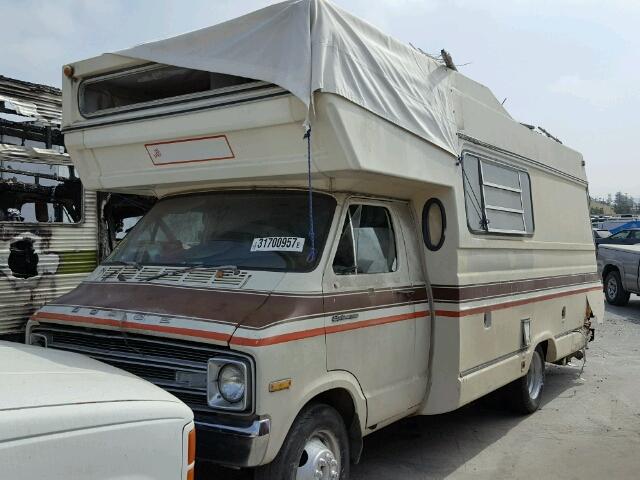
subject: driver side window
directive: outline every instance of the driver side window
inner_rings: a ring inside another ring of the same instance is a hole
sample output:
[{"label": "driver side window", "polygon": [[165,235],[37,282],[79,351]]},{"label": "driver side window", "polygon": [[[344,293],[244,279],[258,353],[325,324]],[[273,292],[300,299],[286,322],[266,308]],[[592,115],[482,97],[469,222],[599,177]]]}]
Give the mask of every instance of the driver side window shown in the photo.
[{"label": "driver side window", "polygon": [[397,270],[397,260],[395,238],[390,212],[385,207],[366,205],[351,205],[348,210],[333,263],[333,270],[338,275],[371,274],[392,272]]}]

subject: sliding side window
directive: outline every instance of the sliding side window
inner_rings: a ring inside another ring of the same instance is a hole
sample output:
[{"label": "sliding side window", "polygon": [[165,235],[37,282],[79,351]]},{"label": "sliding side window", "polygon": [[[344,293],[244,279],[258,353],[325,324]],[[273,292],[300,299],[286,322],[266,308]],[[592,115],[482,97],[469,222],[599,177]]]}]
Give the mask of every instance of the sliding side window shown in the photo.
[{"label": "sliding side window", "polygon": [[385,207],[366,205],[351,205],[346,216],[333,264],[333,271],[339,275],[364,274],[371,274],[392,272],[397,270],[396,248],[394,232],[389,211]]},{"label": "sliding side window", "polygon": [[530,178],[527,172],[494,161],[486,160],[470,154],[464,154],[462,169],[467,217],[469,228],[475,232],[503,233],[512,234],[532,234],[534,230]]}]

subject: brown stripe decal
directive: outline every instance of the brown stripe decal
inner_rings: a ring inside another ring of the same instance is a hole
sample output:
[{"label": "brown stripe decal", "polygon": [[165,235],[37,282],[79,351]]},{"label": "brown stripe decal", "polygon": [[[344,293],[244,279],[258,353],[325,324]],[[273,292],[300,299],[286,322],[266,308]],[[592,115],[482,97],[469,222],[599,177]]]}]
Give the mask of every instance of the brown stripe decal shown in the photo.
[{"label": "brown stripe decal", "polygon": [[580,274],[560,276],[502,282],[483,284],[459,286],[454,286],[432,285],[434,300],[440,302],[452,302],[456,303],[481,300],[505,296],[528,293],[543,290],[577,285],[596,282],[600,280],[597,273]]},{"label": "brown stripe decal", "polygon": [[[199,288],[188,288],[144,283],[138,284],[123,282],[91,283],[87,282],[55,301],[52,305],[126,311],[194,319],[258,330],[286,322],[350,311],[374,310],[383,307],[408,305],[427,302],[425,287],[408,286],[382,290],[349,292],[324,296],[324,303],[321,295],[262,293]],[[509,295],[539,292],[545,289],[573,286],[585,288],[576,292],[602,288],[584,284],[598,281],[597,274],[580,274],[518,281],[466,286],[434,286],[434,296],[436,301],[460,304],[467,301],[497,298]],[[455,311],[442,310],[437,314],[443,316],[463,316],[492,309],[507,308],[527,303],[531,300],[504,301],[498,305]],[[555,298],[551,296],[537,298]]]},{"label": "brown stripe decal", "polygon": [[427,297],[426,288],[423,286],[418,288],[407,286],[393,289],[382,290],[353,292],[342,294],[327,295],[325,298],[325,307],[327,314],[353,310],[362,310],[389,305],[400,304],[405,304],[409,302],[427,302]]},{"label": "brown stripe decal", "polygon": [[275,344],[284,343],[291,341],[300,340],[325,335],[325,328],[322,327],[273,336],[258,338],[250,338],[237,336],[233,336],[229,343],[233,345],[253,346],[253,347],[273,345]]},{"label": "brown stripe decal", "polygon": [[342,325],[334,326],[322,327],[279,335],[254,339],[236,336],[234,335],[230,341],[230,344],[259,347],[294,341],[327,334],[331,334],[375,326],[392,323],[417,318],[426,317],[429,311],[419,311],[376,318]]},{"label": "brown stripe decal", "polygon": [[84,283],[68,294],[55,301],[54,305],[85,306],[101,309],[136,311],[160,315],[193,318],[232,325],[241,324],[249,328],[262,328],[289,318],[309,317],[323,314],[323,303],[321,297],[301,296],[287,296],[237,292],[208,289],[183,288],[149,284],[123,283]]},{"label": "brown stripe decal", "polygon": [[405,287],[396,289],[377,290],[373,292],[363,291],[325,296],[324,303],[322,296],[254,293],[208,289],[185,288],[148,284],[123,283],[83,283],[71,292],[56,300],[52,305],[69,306],[84,306],[100,309],[135,311],[152,314],[191,318],[231,325],[241,325],[246,328],[258,329],[265,328],[290,319],[299,319],[320,316],[327,314],[349,310],[361,310],[426,301],[426,288]]},{"label": "brown stripe decal", "polygon": [[[233,345],[240,345],[256,347],[272,345],[310,338],[329,334],[333,334],[413,319],[427,317],[430,313],[425,310],[382,317],[341,325],[321,327],[272,336],[266,336],[259,338],[251,338],[209,331],[156,325],[150,325],[127,321],[123,323],[119,321],[75,315],[69,315],[43,311],[36,313],[34,320],[58,320],[118,327],[128,327],[133,329],[144,330],[223,341]],[[489,311],[504,309],[566,296],[574,295],[591,291],[598,291],[602,288],[598,286],[579,289],[510,302],[505,302],[485,307],[474,308],[461,311],[437,310],[435,316],[459,318]]]},{"label": "brown stripe decal", "polygon": [[557,298],[567,296],[583,293],[590,291],[599,291],[603,288],[600,286],[595,287],[590,287],[572,290],[567,292],[560,292],[560,293],[544,295],[526,299],[504,302],[488,306],[473,308],[462,310],[436,310],[436,316],[449,317],[456,317],[456,318],[510,308]]},{"label": "brown stripe decal", "polygon": [[103,325],[121,328],[126,328],[147,331],[152,331],[215,340],[227,343],[232,335],[218,332],[166,326],[158,325],[152,325],[128,321],[122,321],[76,315],[70,315],[51,312],[45,312],[41,311],[36,313],[33,317],[36,320],[53,320],[92,324],[95,325]]}]

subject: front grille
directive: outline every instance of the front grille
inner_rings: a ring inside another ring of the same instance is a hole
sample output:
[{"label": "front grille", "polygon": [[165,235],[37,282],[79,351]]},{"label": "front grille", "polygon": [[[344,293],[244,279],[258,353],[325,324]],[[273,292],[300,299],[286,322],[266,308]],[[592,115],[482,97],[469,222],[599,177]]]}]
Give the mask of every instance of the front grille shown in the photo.
[{"label": "front grille", "polygon": [[199,343],[178,341],[116,331],[64,326],[60,325],[52,326],[35,326],[33,333],[45,333],[50,337],[48,345],[60,349],[71,349],[89,354],[95,350],[95,353],[108,353],[113,356],[134,357],[138,356],[153,357],[155,362],[164,363],[177,363],[183,366],[206,364],[212,352],[219,352]]},{"label": "front grille", "polygon": [[176,372],[200,373],[206,375],[208,359],[225,350],[197,343],[107,330],[60,325],[45,325],[35,326],[31,332],[46,335],[48,347],[87,355],[95,359],[122,369],[147,380],[167,390],[183,401],[194,411],[211,412],[206,399],[206,386],[196,386],[183,383],[177,381]]},{"label": "front grille", "polygon": [[174,389],[168,388],[167,390],[178,398],[186,404],[189,405],[192,410],[207,411],[211,411],[207,403],[206,396],[203,397],[202,395],[191,393],[184,391],[178,391]]}]

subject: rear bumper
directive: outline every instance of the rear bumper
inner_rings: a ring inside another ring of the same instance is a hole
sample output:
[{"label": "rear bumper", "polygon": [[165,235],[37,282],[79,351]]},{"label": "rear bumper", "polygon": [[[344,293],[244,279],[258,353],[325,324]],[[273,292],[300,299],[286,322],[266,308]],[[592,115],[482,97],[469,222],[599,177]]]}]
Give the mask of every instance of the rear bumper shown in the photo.
[{"label": "rear bumper", "polygon": [[253,421],[250,425],[239,427],[223,424],[196,420],[196,456],[198,460],[236,467],[252,467],[260,465],[265,456],[270,436],[270,418],[261,418]]}]

